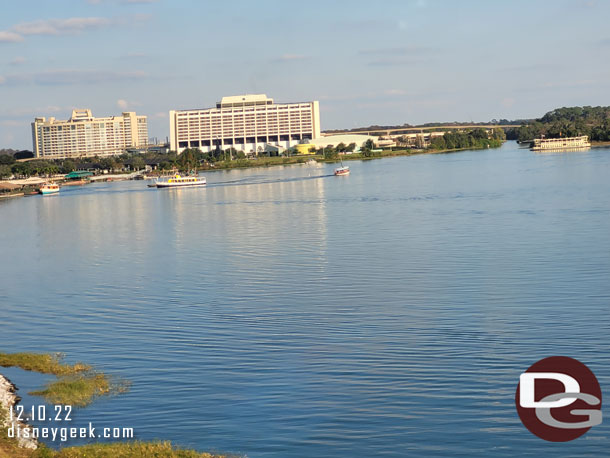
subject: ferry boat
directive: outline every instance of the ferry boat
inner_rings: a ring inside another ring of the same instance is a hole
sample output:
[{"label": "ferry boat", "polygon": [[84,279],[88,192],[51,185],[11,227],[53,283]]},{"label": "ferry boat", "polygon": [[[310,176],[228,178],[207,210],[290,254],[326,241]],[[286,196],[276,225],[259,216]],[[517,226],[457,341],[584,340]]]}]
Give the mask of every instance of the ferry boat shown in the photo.
[{"label": "ferry boat", "polygon": [[49,183],[42,185],[39,190],[39,193],[43,195],[51,194],[59,192],[60,188],[58,184],[52,183]]},{"label": "ferry boat", "polygon": [[531,149],[534,151],[562,150],[567,149],[582,149],[589,148],[591,145],[588,140],[588,136],[580,136],[578,137],[546,138],[542,138],[534,139]]},{"label": "ferry boat", "polygon": [[184,177],[178,174],[177,174],[170,177],[162,179],[156,181],[156,188],[170,188],[193,187],[200,187],[206,185],[206,177],[190,176],[186,176]]},{"label": "ferry boat", "polygon": [[344,176],[349,175],[350,171],[349,167],[347,166],[342,166],[336,169],[335,168],[334,175],[337,176]]}]

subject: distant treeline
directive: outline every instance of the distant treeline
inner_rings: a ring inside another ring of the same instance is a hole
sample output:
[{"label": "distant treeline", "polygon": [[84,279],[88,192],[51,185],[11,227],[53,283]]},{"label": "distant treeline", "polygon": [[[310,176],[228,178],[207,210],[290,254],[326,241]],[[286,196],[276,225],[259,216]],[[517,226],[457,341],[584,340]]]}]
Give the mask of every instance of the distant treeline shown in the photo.
[{"label": "distant treeline", "polygon": [[437,127],[440,128],[444,127],[467,126],[493,126],[498,125],[502,126],[507,125],[513,125],[524,124],[534,121],[530,119],[519,119],[515,120],[501,119],[493,119],[488,122],[461,122],[457,121],[451,122],[434,122],[416,125],[412,125],[407,123],[400,125],[373,125],[365,127],[359,127],[346,130],[344,129],[324,130],[325,133],[341,132],[376,131],[406,129],[413,129]]},{"label": "distant treeline", "polygon": [[[110,172],[121,172],[142,170],[147,166],[164,171],[168,171],[176,169],[187,171],[202,168],[208,168],[219,162],[227,163],[234,161],[247,159],[244,152],[231,148],[224,150],[219,149],[205,153],[196,148],[184,150],[181,154],[171,151],[167,153],[150,152],[139,154],[132,154],[126,153],[114,156],[94,157],[67,159],[38,159],[22,162],[18,162],[11,154],[0,155],[0,179],[8,178],[12,176],[20,177],[39,176],[49,176],[57,174],[65,174],[77,170],[106,170]],[[269,153],[260,152],[257,157],[268,157]]]},{"label": "distant treeline", "polygon": [[453,149],[478,148],[499,147],[506,138],[506,134],[502,128],[495,128],[489,134],[486,129],[478,128],[467,132],[461,132],[451,131],[447,132],[442,136],[432,137],[429,148],[437,150]]},{"label": "distant treeline", "polygon": [[539,138],[543,135],[548,138],[572,137],[586,135],[593,141],[610,141],[610,107],[597,107],[585,106],[583,107],[565,107],[556,109],[547,113],[542,117],[533,121],[524,123],[518,128],[507,129],[507,138],[521,141],[525,141]]},{"label": "distant treeline", "polygon": [[531,121],[527,119],[520,119],[514,120],[502,119],[498,120],[493,118],[490,122],[460,122],[456,121],[452,122],[437,122],[427,123],[415,126],[412,127],[416,128],[439,127],[466,126],[490,126],[501,125],[499,126],[522,124]]},{"label": "distant treeline", "polygon": [[154,165],[160,168],[171,169],[180,163],[180,158],[174,153],[167,154],[153,153],[135,155],[127,154],[105,157],[92,157],[80,159],[38,159],[25,162],[17,162],[12,155],[0,155],[0,179],[15,176],[19,177],[40,176],[48,176],[58,174],[66,174],[76,170],[102,170],[115,171],[138,170],[144,169],[146,165]]},{"label": "distant treeline", "polygon": [[19,150],[9,149],[0,148],[0,155],[11,155],[11,156],[15,154]]}]

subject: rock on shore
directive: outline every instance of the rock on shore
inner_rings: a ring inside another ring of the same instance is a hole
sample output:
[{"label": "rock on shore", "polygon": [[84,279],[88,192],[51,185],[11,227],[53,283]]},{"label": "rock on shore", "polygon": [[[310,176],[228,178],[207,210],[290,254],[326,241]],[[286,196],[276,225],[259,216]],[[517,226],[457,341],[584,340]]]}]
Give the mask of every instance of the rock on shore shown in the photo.
[{"label": "rock on shore", "polygon": [[[15,394],[16,388],[9,380],[0,374],[0,406],[4,411],[8,412],[13,409],[16,404],[20,401],[20,398]],[[16,439],[20,447],[32,449],[38,448],[38,441],[34,438],[26,438],[20,437]],[[2,422],[4,427],[9,427],[14,426],[16,430],[18,425],[22,429],[27,426],[13,418],[12,422],[8,416],[4,419],[0,418],[0,422]]]}]

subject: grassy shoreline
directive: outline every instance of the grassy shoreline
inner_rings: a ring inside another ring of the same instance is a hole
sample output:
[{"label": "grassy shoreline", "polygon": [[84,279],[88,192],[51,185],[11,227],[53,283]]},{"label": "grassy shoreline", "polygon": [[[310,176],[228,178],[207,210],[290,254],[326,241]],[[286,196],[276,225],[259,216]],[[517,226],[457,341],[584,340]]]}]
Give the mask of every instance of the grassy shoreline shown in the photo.
[{"label": "grassy shoreline", "polygon": [[62,362],[63,356],[59,354],[27,353],[0,353],[0,367],[17,367],[28,371],[54,375],[58,378],[50,382],[43,389],[30,392],[29,394],[43,397],[47,402],[55,404],[67,404],[79,407],[84,407],[90,404],[97,397],[125,392],[128,388],[128,383],[123,381],[115,380],[105,374],[95,370],[89,365],[83,363],[67,364]]},{"label": "grassy shoreline", "polygon": [[[15,392],[15,387],[6,377],[0,376],[0,431],[0,458],[78,458],[83,457],[116,458],[145,457],[151,456],[173,458],[213,458],[225,456],[178,448],[167,441],[131,441],[87,444],[82,446],[70,446],[55,450],[36,440],[26,446],[16,438],[9,436],[10,424],[8,410],[13,408],[20,401]],[[55,375],[59,379],[48,384],[45,390],[35,391],[29,394],[44,396],[45,400],[53,404],[68,404],[83,408],[99,396],[120,392],[105,374],[93,370],[91,366],[83,363],[67,364],[62,361],[63,357],[59,354],[27,353],[0,353],[0,367],[17,367],[29,371]],[[20,422],[21,429],[28,427]]]},{"label": "grassy shoreline", "polygon": [[439,150],[427,149],[411,149],[389,150],[383,150],[367,157],[361,153],[356,153],[341,155],[336,158],[328,159],[319,154],[313,155],[294,156],[284,157],[265,157],[253,159],[249,159],[215,162],[212,167],[199,167],[198,171],[209,171],[266,167],[285,165],[304,164],[309,160],[314,160],[319,163],[337,163],[341,161],[353,161],[358,160],[365,161],[392,157],[409,156],[413,156],[427,154],[434,154],[451,153],[470,150],[480,150],[485,148],[467,147],[469,148],[443,149]]}]

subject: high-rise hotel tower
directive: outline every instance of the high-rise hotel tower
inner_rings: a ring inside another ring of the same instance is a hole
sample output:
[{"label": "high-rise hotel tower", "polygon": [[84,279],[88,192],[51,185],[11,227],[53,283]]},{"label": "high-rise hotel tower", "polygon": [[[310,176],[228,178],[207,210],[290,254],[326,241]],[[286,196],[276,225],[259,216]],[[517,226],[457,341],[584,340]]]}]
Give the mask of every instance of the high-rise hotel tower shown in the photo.
[{"label": "high-rise hotel tower", "polygon": [[32,125],[33,146],[35,157],[41,158],[56,159],[114,155],[123,153],[128,148],[137,148],[146,146],[148,141],[147,116],[137,116],[135,112],[125,112],[120,116],[94,118],[90,109],[83,110],[73,110],[71,118],[65,121],[59,121],[52,117],[47,119],[43,117],[36,118]]},{"label": "high-rise hotel tower", "polygon": [[261,152],[267,144],[281,146],[286,148],[297,144],[302,140],[320,137],[319,101],[295,103],[276,103],[264,94],[248,94],[239,96],[223,97],[215,108],[184,110],[173,110],[169,112],[170,124],[170,149],[180,152],[187,148],[198,148],[206,153],[218,147],[225,149],[232,147],[248,154]]}]

